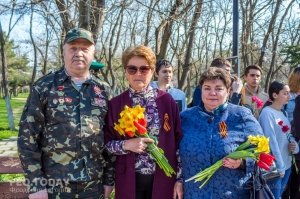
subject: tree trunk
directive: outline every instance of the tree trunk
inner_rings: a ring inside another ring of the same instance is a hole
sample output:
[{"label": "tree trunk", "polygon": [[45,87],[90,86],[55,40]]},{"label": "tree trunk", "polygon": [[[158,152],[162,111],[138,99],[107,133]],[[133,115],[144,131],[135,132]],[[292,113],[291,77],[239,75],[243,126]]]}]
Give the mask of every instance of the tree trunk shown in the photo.
[{"label": "tree trunk", "polygon": [[34,61],[33,65],[34,64],[32,76],[30,86],[30,91],[31,89],[31,88],[34,82],[36,77],[37,67],[37,48],[35,42],[33,38],[32,29],[33,28],[32,25],[34,11],[33,10],[33,6],[35,5],[31,4],[31,11],[30,26],[30,38],[33,46],[34,54]]},{"label": "tree trunk", "polygon": [[195,32],[197,25],[199,19],[201,15],[202,5],[203,4],[202,0],[197,0],[196,6],[193,17],[192,21],[188,35],[189,39],[187,49],[185,55],[185,59],[184,61],[182,75],[178,85],[179,89],[185,89],[186,85],[186,83],[190,70],[190,65],[193,48],[195,37]]},{"label": "tree trunk", "polygon": [[70,21],[71,18],[68,7],[67,8],[66,4],[64,0],[55,0],[57,7],[59,11],[62,22],[62,26],[63,32],[67,33],[65,32],[67,31],[75,26],[73,21],[72,23],[71,19]]},{"label": "tree trunk", "polygon": [[[124,3],[122,6],[120,11],[114,24],[112,29],[110,41],[109,42],[108,69],[110,71],[111,77],[111,81],[112,91],[115,92],[117,86],[116,81],[115,75],[113,69],[113,62],[112,62],[116,51],[119,44],[119,40],[121,32],[121,29],[123,21],[123,13],[127,5]],[[120,28],[117,30],[118,26]],[[107,80],[108,82],[108,79]]]},{"label": "tree trunk", "polygon": [[[191,1],[190,1],[180,14],[179,10],[182,4],[183,6],[183,1],[181,0],[176,0],[175,4],[172,6],[171,10],[167,19],[163,20],[155,32],[156,38],[156,49],[157,59],[164,59],[166,56],[167,49],[170,38],[172,33],[174,21],[183,13],[187,11],[191,5],[192,4]],[[160,38],[159,34],[162,34],[162,37]],[[163,33],[160,32],[163,30]]]},{"label": "tree trunk", "polygon": [[79,12],[79,27],[83,28],[87,30],[90,30],[90,8],[91,10],[90,0],[80,0],[78,4],[80,5],[78,6]]},{"label": "tree trunk", "polygon": [[105,0],[91,0],[91,4],[92,8],[90,19],[90,25],[91,29],[90,29],[93,34],[95,43],[97,42],[99,35],[100,30],[102,27],[105,16]]},{"label": "tree trunk", "polygon": [[8,87],[7,76],[7,68],[6,55],[6,51],[5,46],[6,44],[3,31],[2,30],[2,25],[0,20],[0,41],[1,45],[2,71],[2,80],[4,92],[4,95],[6,107],[8,117],[9,127],[10,130],[15,130],[14,121],[14,119],[11,105],[10,100]]},{"label": "tree trunk", "polygon": [[[279,69],[283,67],[282,65],[277,67],[275,70],[275,64],[277,53],[277,51],[279,39],[280,34],[282,30],[283,23],[288,12],[295,0],[292,0],[287,7],[282,17],[281,18],[279,26],[277,32],[275,36],[275,40],[272,49],[272,57],[270,66],[265,83],[265,91],[267,91],[269,87],[269,85],[271,81],[272,78],[273,80],[273,77],[277,72]],[[273,30],[272,32],[274,32]]]},{"label": "tree trunk", "polygon": [[146,32],[144,44],[146,46],[148,46],[149,42],[149,36],[151,25],[151,24],[153,13],[154,8],[158,2],[158,0],[152,0],[148,9],[147,17],[147,21]]},{"label": "tree trunk", "polygon": [[282,1],[283,0],[278,0],[277,2],[276,0],[276,5],[275,7],[274,14],[273,14],[269,24],[268,29],[263,40],[262,49],[263,49],[260,54],[258,65],[261,66],[262,66],[263,62],[263,59],[265,55],[265,50],[263,50],[267,48],[267,44],[269,37],[271,33],[274,29],[274,24],[275,26],[276,19],[278,15]]}]

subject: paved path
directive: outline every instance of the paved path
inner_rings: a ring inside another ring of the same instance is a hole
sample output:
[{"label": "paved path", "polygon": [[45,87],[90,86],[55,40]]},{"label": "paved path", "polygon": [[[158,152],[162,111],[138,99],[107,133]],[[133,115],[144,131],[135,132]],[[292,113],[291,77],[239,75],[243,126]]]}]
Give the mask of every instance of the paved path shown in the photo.
[{"label": "paved path", "polygon": [[0,157],[18,157],[17,148],[17,137],[12,137],[8,139],[4,139],[0,141]]}]

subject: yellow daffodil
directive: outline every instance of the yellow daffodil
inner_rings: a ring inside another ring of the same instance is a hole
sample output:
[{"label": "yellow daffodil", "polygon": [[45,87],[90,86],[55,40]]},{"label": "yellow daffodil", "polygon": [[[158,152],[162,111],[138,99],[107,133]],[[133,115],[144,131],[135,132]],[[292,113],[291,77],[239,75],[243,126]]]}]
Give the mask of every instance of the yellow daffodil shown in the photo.
[{"label": "yellow daffodil", "polygon": [[256,145],[260,142],[261,138],[262,137],[258,135],[256,136],[249,135],[248,138],[248,140],[251,144]]},{"label": "yellow daffodil", "polygon": [[263,136],[260,140],[258,144],[257,145],[257,150],[256,148],[255,152],[260,153],[270,153],[269,140],[270,139]]},{"label": "yellow daffodil", "polygon": [[[132,108],[131,108],[127,106],[124,107],[120,114],[120,118],[118,119],[118,123],[114,123],[114,129],[121,135],[130,137],[134,137],[134,136],[138,137],[140,136],[150,138],[147,132],[147,122],[144,115],[145,109],[139,105],[136,106]],[[148,143],[147,148],[149,152],[158,165],[165,173],[168,177],[171,177],[175,172],[171,165],[169,164],[167,159],[164,155],[164,154],[163,150],[157,147],[156,143]]]},{"label": "yellow daffodil", "polygon": [[138,105],[134,107],[133,110],[134,116],[135,114],[138,119],[144,118],[144,114],[145,108],[143,108],[139,105]]},{"label": "yellow daffodil", "polygon": [[133,123],[127,123],[126,125],[125,132],[129,132],[129,131],[134,133],[136,130],[136,128]]},{"label": "yellow daffodil", "polygon": [[114,129],[122,135],[124,136],[125,135],[125,131],[120,127],[121,126],[115,123],[114,124]]}]

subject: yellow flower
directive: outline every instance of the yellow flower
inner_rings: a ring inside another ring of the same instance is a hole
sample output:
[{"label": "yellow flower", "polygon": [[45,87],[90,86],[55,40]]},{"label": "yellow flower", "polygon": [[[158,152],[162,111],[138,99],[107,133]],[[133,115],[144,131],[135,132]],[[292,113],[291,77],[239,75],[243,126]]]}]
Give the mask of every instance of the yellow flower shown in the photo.
[{"label": "yellow flower", "polygon": [[136,128],[133,123],[129,123],[126,125],[125,132],[129,132],[130,131],[134,133],[136,130]]},{"label": "yellow flower", "polygon": [[134,115],[139,119],[144,118],[144,114],[145,108],[144,108],[139,105],[135,106],[133,109],[132,107],[133,111],[132,109],[132,114]]},{"label": "yellow flower", "polygon": [[254,136],[250,135],[249,137],[248,135],[248,141],[252,144],[257,146],[255,152],[259,153],[263,152],[268,153],[270,152],[269,143],[269,138],[268,138],[264,136],[259,136],[261,135]]},{"label": "yellow flower", "polygon": [[258,135],[256,136],[249,135],[248,138],[248,140],[251,144],[256,145],[260,142],[261,138],[262,137]]},{"label": "yellow flower", "polygon": [[267,138],[264,136],[262,136],[262,137],[257,145],[257,150],[256,148],[255,152],[262,153],[262,152],[266,153],[270,153],[269,140],[269,138]]},{"label": "yellow flower", "polygon": [[124,136],[125,135],[125,131],[121,128],[121,126],[115,123],[114,124],[114,129],[122,135]]},{"label": "yellow flower", "polygon": [[[141,127],[137,126],[136,128],[135,122],[136,124],[141,119],[145,120],[145,114],[144,116],[145,108],[143,108],[139,105],[136,106],[132,108],[131,108],[127,106],[124,107],[120,114],[120,118],[118,119],[118,123],[114,123],[114,128],[120,135],[132,137],[136,136],[137,137],[141,136],[145,137],[150,138],[145,128],[145,126],[141,126],[143,127],[145,131],[141,132],[136,129]],[[168,163],[168,159],[164,156],[163,150],[157,147],[156,143],[148,143],[147,146],[148,151],[161,169],[165,172],[166,176],[171,177],[175,172],[171,165]]]}]

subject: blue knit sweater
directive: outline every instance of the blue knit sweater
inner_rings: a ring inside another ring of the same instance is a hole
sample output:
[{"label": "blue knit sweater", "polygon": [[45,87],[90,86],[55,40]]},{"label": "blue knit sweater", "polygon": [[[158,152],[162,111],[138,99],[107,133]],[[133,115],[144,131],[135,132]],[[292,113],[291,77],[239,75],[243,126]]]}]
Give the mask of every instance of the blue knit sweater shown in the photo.
[{"label": "blue knit sweater", "polygon": [[[262,134],[262,130],[259,124],[252,114],[250,110],[244,107],[235,105],[228,103],[227,107],[226,107],[213,113],[206,113],[201,106],[192,107],[181,113],[183,136],[180,146],[180,156],[182,163],[184,181],[200,171],[205,169],[235,150],[239,145],[247,140],[248,135],[253,135]],[[245,169],[230,169],[223,167],[220,168],[202,189],[199,189],[200,183],[188,182],[184,182],[184,198],[187,199],[234,199],[249,198],[249,192],[241,184],[242,179],[250,172],[253,171],[254,160],[250,159],[247,159]],[[219,123],[224,120],[227,126],[228,137],[222,138],[219,133]]]}]

